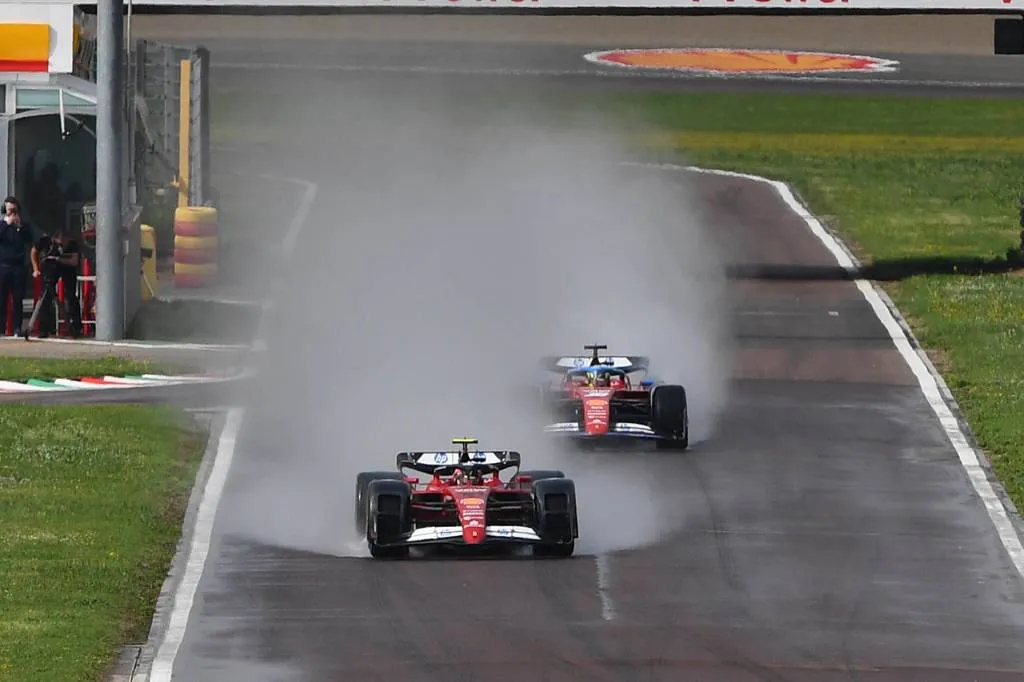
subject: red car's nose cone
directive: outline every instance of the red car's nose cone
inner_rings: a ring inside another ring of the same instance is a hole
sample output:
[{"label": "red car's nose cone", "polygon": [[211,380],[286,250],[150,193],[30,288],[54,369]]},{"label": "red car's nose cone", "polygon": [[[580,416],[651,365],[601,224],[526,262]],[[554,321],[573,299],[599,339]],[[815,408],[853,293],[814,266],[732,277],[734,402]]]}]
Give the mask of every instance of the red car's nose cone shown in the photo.
[{"label": "red car's nose cone", "polygon": [[610,409],[609,402],[611,391],[600,391],[598,395],[586,395],[583,399],[583,420],[586,433],[593,435],[601,435],[607,433],[609,428]]},{"label": "red car's nose cone", "polygon": [[477,525],[464,524],[463,529],[463,539],[468,544],[480,544],[485,538],[485,527],[482,522]]},{"label": "red car's nose cone", "polygon": [[455,497],[458,508],[463,530],[463,539],[468,544],[478,544],[484,541],[486,537],[486,491],[484,494],[468,493],[464,494],[456,493]]}]

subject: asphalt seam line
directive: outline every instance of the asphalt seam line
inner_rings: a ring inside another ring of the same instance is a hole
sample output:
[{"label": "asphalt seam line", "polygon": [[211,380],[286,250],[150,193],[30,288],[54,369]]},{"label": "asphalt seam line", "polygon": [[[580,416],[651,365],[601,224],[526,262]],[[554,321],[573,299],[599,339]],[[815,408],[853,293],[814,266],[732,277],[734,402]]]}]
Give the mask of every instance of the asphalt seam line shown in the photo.
[{"label": "asphalt seam line", "polygon": [[885,328],[896,348],[916,378],[923,395],[930,406],[957,455],[968,480],[982,503],[1010,560],[1020,576],[1024,579],[1024,547],[1013,519],[1021,517],[995,475],[991,474],[984,454],[970,435],[970,429],[945,381],[924,352],[909,326],[887,294],[872,282],[858,276],[861,264],[838,236],[832,234],[799,198],[787,183],[751,174],[666,163],[627,162],[623,165],[741,178],[771,186],[786,205],[804,221],[810,231],[829,251],[844,270],[853,274],[853,281]]}]

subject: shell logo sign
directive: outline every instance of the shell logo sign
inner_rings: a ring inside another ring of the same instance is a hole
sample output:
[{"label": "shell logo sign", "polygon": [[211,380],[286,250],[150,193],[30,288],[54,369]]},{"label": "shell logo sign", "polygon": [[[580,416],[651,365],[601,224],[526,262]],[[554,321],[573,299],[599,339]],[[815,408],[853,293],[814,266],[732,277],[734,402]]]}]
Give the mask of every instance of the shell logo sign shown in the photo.
[{"label": "shell logo sign", "polygon": [[50,39],[50,26],[46,23],[6,23],[0,25],[0,71],[45,72],[49,71]]},{"label": "shell logo sign", "polygon": [[593,63],[640,69],[671,70],[722,75],[739,74],[785,74],[863,72],[884,72],[897,70],[898,62],[882,58],[836,53],[715,48],[672,48],[666,49],[625,49],[587,53],[584,58]]},{"label": "shell logo sign", "polygon": [[81,37],[84,15],[74,4],[54,2],[0,3],[0,72],[41,73],[71,73],[73,69],[74,55]]}]

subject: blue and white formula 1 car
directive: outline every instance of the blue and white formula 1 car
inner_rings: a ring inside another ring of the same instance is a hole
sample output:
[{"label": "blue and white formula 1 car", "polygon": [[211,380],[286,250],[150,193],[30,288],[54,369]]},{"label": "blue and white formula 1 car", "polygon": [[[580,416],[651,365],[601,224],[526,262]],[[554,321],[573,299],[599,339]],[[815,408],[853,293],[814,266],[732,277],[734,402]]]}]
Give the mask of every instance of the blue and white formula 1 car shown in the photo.
[{"label": "blue and white formula 1 car", "polygon": [[[543,391],[544,408],[554,419],[543,428],[546,433],[569,436],[583,443],[609,442],[621,438],[651,440],[661,449],[687,449],[689,442],[689,429],[687,395],[683,386],[658,382],[645,378],[650,362],[646,356],[600,356],[599,351],[608,349],[606,345],[586,345],[585,349],[592,352],[590,356],[553,356],[542,359],[542,369],[562,374],[559,382]],[[637,373],[644,373],[639,379],[630,376]]]}]

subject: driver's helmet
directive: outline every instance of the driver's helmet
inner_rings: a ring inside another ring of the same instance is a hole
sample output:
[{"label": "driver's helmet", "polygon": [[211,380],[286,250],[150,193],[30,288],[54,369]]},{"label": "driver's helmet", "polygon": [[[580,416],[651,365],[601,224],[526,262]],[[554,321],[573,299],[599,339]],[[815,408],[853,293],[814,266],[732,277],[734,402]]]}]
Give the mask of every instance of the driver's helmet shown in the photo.
[{"label": "driver's helmet", "polygon": [[601,387],[605,387],[609,386],[611,382],[610,377],[610,373],[606,372],[597,372],[595,375],[595,385]]},{"label": "driver's helmet", "polygon": [[470,468],[466,475],[469,484],[474,485],[483,485],[483,472],[475,468]]}]

